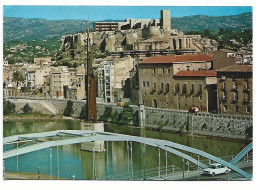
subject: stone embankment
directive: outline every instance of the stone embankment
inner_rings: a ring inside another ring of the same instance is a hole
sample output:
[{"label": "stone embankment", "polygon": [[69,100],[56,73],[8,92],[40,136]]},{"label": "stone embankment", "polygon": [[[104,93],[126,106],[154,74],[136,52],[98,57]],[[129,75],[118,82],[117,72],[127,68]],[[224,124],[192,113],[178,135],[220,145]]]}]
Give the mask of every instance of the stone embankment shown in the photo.
[{"label": "stone embankment", "polygon": [[[183,111],[175,110],[159,109],[134,106],[132,105],[134,119],[130,122],[119,121],[118,117],[123,111],[123,107],[118,106],[115,104],[101,103],[97,103],[98,120],[120,124],[133,125],[141,127],[150,128],[154,130],[174,131],[175,132],[210,136],[244,140],[252,140],[252,135],[253,121],[252,117],[235,116],[204,113],[193,114]],[[61,115],[65,109],[68,100],[56,99],[21,99],[8,99],[16,105],[16,110],[18,113],[27,102],[32,107],[34,111],[51,115]],[[73,112],[72,117],[78,118],[81,112],[83,106],[85,106],[85,101],[72,100],[73,104]],[[106,110],[110,110],[110,114],[105,116]]]}]

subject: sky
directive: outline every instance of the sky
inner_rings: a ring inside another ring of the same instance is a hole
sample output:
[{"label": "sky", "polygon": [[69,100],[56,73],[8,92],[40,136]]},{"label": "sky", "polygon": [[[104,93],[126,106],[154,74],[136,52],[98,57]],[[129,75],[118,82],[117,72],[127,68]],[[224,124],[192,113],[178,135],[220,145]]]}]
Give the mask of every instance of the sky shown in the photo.
[{"label": "sky", "polygon": [[9,5],[5,5],[3,9],[3,15],[6,17],[38,18],[43,18],[49,20],[87,20],[96,21],[109,19],[118,20],[123,20],[127,18],[138,18],[142,19],[149,18],[153,19],[160,18],[160,10],[165,9],[171,9],[171,17],[179,17],[203,14],[201,15],[215,16],[234,15],[247,12],[252,12],[252,6],[41,6]]}]

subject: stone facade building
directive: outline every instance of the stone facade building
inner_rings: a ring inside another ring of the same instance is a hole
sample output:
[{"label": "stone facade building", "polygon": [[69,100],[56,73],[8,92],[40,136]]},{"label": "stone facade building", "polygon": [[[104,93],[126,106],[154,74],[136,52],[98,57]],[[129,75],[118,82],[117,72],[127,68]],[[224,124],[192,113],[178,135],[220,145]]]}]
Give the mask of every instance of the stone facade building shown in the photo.
[{"label": "stone facade building", "polygon": [[228,67],[217,70],[217,83],[218,105],[218,112],[222,114],[239,115],[252,115],[253,111],[253,106],[252,102],[253,98],[252,74],[252,65],[233,65]]},{"label": "stone facade building", "polygon": [[[178,106],[180,105],[176,101],[177,94],[175,94],[175,81],[173,76],[180,71],[189,71],[212,70],[212,60],[210,56],[203,54],[199,54],[197,55],[179,55],[159,56],[151,57],[146,59],[138,64],[139,93],[139,104],[143,104],[148,107],[153,107],[175,109],[184,109],[183,106]],[[207,107],[206,109],[201,109],[204,111],[208,111]]]},{"label": "stone facade building", "polygon": [[174,92],[174,97],[175,101],[174,103],[175,107],[179,110],[187,110],[191,107],[198,107],[200,112],[217,112],[217,97],[216,88],[217,84],[216,73],[214,70],[205,70],[203,71],[180,71],[174,75],[174,83],[175,87]]},{"label": "stone facade building", "polygon": [[67,66],[51,67],[50,69],[50,73],[47,75],[43,77],[44,84],[41,87],[42,92],[44,95],[44,97],[52,98],[69,99],[74,99],[78,100],[85,99],[85,69],[84,65],[82,65],[76,68],[67,68]]},{"label": "stone facade building", "polygon": [[51,62],[51,57],[37,57],[39,58],[34,58],[34,64],[42,64],[46,62]]}]

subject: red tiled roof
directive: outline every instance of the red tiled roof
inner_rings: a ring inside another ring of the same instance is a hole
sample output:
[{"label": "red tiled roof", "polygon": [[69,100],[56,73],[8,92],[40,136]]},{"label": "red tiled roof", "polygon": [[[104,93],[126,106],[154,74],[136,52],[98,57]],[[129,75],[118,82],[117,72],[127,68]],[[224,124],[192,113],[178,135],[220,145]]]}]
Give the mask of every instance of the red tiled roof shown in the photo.
[{"label": "red tiled roof", "polygon": [[212,70],[203,70],[199,71],[180,71],[173,76],[184,77],[216,77],[216,71]]},{"label": "red tiled roof", "polygon": [[216,70],[216,72],[252,72],[253,70],[252,65],[233,65],[220,69]]},{"label": "red tiled roof", "polygon": [[211,57],[209,55],[205,54],[190,54],[188,55],[175,55],[157,56],[153,56],[146,59],[139,63],[140,64],[149,64],[166,63],[175,63],[190,62],[194,62],[203,61],[201,62],[208,61],[213,61]]}]

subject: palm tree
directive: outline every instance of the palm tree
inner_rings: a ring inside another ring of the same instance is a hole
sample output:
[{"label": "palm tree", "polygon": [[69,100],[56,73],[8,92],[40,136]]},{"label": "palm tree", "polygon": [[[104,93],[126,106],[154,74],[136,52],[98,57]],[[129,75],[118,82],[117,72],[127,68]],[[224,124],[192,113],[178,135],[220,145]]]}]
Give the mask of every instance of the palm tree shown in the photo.
[{"label": "palm tree", "polygon": [[13,75],[12,80],[14,83],[15,81],[15,98],[16,100],[17,89],[18,83],[23,82],[24,82],[25,79],[24,78],[21,72],[17,71],[16,71],[11,75]]}]

